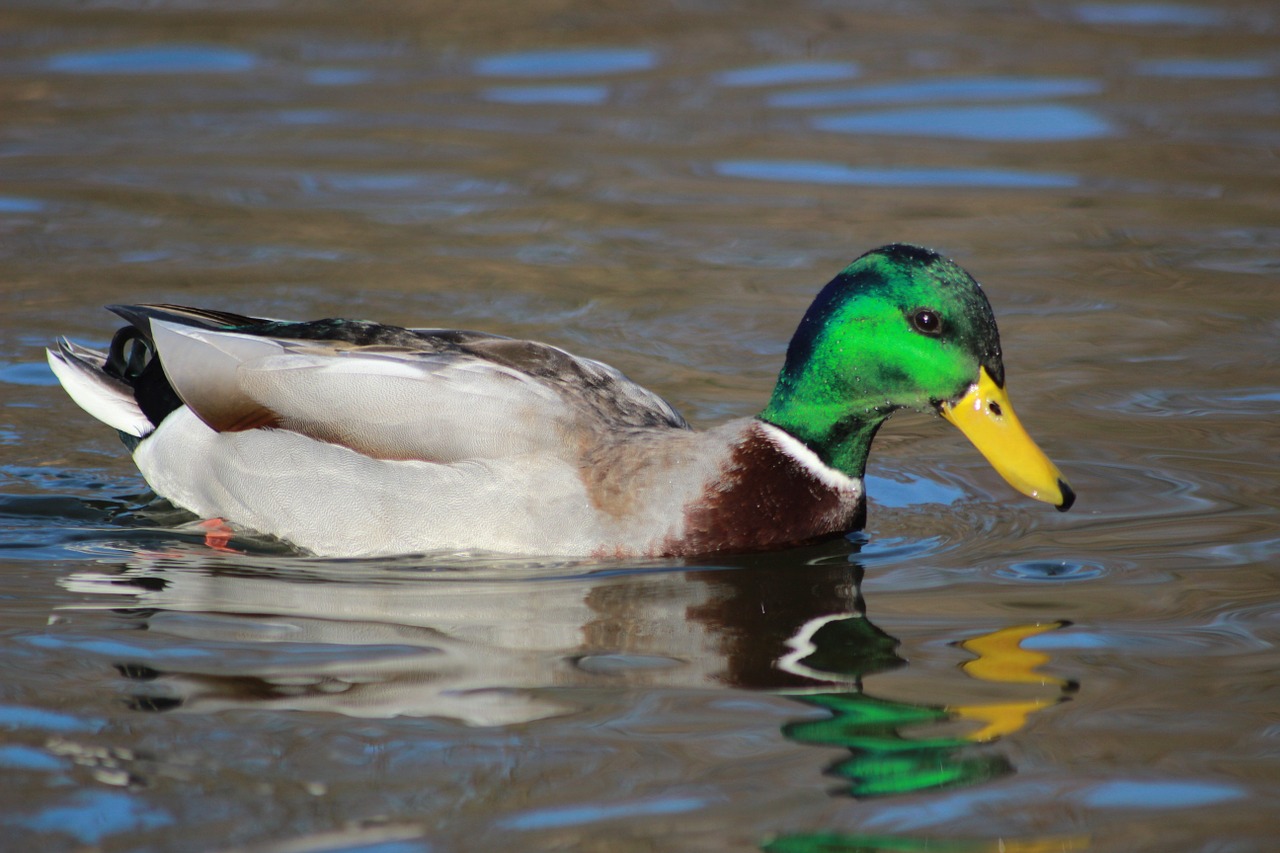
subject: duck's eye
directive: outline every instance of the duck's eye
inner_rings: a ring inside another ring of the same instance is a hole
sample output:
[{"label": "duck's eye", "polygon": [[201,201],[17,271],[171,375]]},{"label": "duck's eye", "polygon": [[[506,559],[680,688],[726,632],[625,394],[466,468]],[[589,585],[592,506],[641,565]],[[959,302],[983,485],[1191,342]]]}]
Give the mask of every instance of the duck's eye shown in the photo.
[{"label": "duck's eye", "polygon": [[941,334],[943,324],[939,315],[931,309],[917,309],[910,316],[911,324],[916,331],[931,336],[937,336]]}]

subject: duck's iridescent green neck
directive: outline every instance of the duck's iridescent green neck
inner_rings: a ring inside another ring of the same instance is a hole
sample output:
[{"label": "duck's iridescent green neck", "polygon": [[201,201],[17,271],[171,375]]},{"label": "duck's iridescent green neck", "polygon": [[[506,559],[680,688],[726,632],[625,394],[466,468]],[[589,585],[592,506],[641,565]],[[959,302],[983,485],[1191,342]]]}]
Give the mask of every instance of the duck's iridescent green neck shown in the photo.
[{"label": "duck's iridescent green neck", "polygon": [[868,397],[855,401],[840,393],[838,382],[823,379],[823,365],[820,361],[807,370],[788,372],[784,367],[769,403],[760,415],[761,419],[788,432],[814,451],[823,462],[850,477],[862,478],[874,434],[896,407],[887,405],[883,394],[877,398]]},{"label": "duck's iridescent green neck", "polygon": [[862,479],[871,445],[876,432],[887,418],[888,414],[864,418],[849,417],[831,418],[828,411],[808,411],[793,405],[778,405],[774,398],[759,417],[766,422],[784,430],[802,442],[820,458],[823,463],[852,478]]},{"label": "duck's iridescent green neck", "polygon": [[958,398],[977,378],[980,364],[1003,382],[999,344],[991,309],[977,284],[961,268],[929,250],[895,244],[870,252],[854,261],[821,291],[796,330],[772,396],[760,417],[800,439],[830,466],[851,477],[862,477],[871,443],[878,427],[898,408],[928,409],[939,401]]}]

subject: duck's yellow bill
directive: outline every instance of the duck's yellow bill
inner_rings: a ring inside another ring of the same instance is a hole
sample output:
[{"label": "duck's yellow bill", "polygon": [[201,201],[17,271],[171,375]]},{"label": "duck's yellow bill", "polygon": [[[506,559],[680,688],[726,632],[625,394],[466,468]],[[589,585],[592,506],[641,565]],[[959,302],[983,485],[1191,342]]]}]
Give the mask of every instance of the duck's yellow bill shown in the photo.
[{"label": "duck's yellow bill", "polygon": [[1031,439],[1017,418],[1004,389],[998,386],[985,369],[981,367],[979,379],[960,400],[953,404],[945,402],[939,406],[940,413],[966,436],[1005,480],[1017,490],[1033,498],[1053,504],[1061,511],[1069,510],[1075,499],[1074,493],[1057,468]]}]

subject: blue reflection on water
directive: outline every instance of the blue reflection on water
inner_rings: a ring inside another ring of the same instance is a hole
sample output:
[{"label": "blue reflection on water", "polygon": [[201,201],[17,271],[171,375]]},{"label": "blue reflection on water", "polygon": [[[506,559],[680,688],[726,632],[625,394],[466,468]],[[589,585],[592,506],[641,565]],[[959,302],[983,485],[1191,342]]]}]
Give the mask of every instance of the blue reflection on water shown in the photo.
[{"label": "blue reflection on water", "polygon": [[1106,569],[1095,561],[1055,560],[1018,561],[996,571],[995,575],[1020,580],[1045,581],[1069,581],[1090,580],[1105,575]]},{"label": "blue reflection on water", "polygon": [[50,772],[62,769],[63,762],[42,750],[31,747],[16,745],[0,746],[0,768],[33,771],[45,771]]},{"label": "blue reflection on water", "polygon": [[24,386],[57,386],[58,382],[45,361],[31,362],[12,363],[0,362],[0,383]]},{"label": "blue reflection on water", "polygon": [[103,724],[102,720],[84,719],[66,714],[35,708],[9,705],[0,706],[0,728],[11,729],[34,729],[46,731],[66,732],[93,731],[99,729]]},{"label": "blue reflection on water", "polygon": [[1123,645],[1112,637],[1102,633],[1079,630],[1073,630],[1069,632],[1052,632],[1023,639],[1019,644],[1023,649],[1044,651],[1070,649],[1098,649],[1117,648]]},{"label": "blue reflection on water", "polygon": [[1137,63],[1136,73],[1151,76],[1209,79],[1248,79],[1268,77],[1274,73],[1274,66],[1270,61],[1257,59],[1198,58],[1172,58],[1174,59],[1155,60]]},{"label": "blue reflection on water", "polygon": [[535,51],[493,55],[477,59],[473,65],[473,72],[485,76],[538,77],[563,77],[626,73],[647,70],[658,64],[655,52],[647,49],[576,49]]},{"label": "blue reflection on water", "polygon": [[197,648],[149,648],[128,643],[103,639],[92,639],[46,635],[18,637],[18,641],[40,648],[49,649],[67,649],[110,657],[126,657],[136,660],[202,658],[215,656],[213,651]]},{"label": "blue reflection on water", "polygon": [[49,59],[47,66],[50,70],[67,73],[86,74],[158,74],[181,73],[230,73],[247,71],[257,64],[256,56],[247,52],[230,48],[196,45],[155,45],[118,49],[60,54]]},{"label": "blue reflection on water", "polygon": [[851,62],[803,62],[797,63],[764,65],[729,70],[715,74],[711,80],[718,85],[729,87],[750,87],[852,79],[860,74],[859,65]]},{"label": "blue reflection on water", "polygon": [[1017,808],[1019,803],[1048,801],[1058,793],[1047,784],[1024,783],[1013,787],[964,789],[937,795],[925,801],[910,801],[900,804],[887,803],[879,806],[876,812],[867,816],[862,825],[868,829],[906,831],[971,818],[986,811],[998,814],[1007,809]]},{"label": "blue reflection on water", "polygon": [[716,174],[727,177],[769,181],[869,186],[967,186],[1013,188],[1065,188],[1077,186],[1079,181],[1075,176],[1061,173],[1036,173],[1002,169],[947,167],[853,167],[842,164],[816,161],[752,160],[717,161],[713,167]]},{"label": "blue reflection on water", "polygon": [[282,124],[291,125],[310,125],[335,124],[346,118],[346,114],[338,110],[316,109],[291,109],[278,111],[275,116]]},{"label": "blue reflection on water", "polygon": [[867,492],[873,496],[874,502],[882,506],[902,508],[922,504],[934,504],[949,505],[960,502],[965,496],[963,490],[941,482],[900,472],[892,479],[870,475],[865,476]]},{"label": "blue reflection on water", "polygon": [[1109,808],[1137,808],[1166,809],[1208,805],[1244,797],[1246,792],[1238,787],[1216,783],[1185,781],[1151,781],[1117,780],[1095,785],[1084,797],[1084,802],[1090,806]]},{"label": "blue reflection on water", "polygon": [[504,819],[498,822],[502,826],[513,829],[543,829],[578,825],[611,819],[644,815],[660,815],[684,813],[697,810],[708,804],[706,799],[695,797],[671,797],[608,805],[587,805],[545,809],[528,812]]},{"label": "blue reflection on water", "polygon": [[573,105],[596,105],[604,103],[608,97],[610,89],[607,85],[552,85],[544,86],[491,87],[484,90],[481,96],[488,101],[498,103],[536,105],[556,104]]},{"label": "blue reflection on water", "polygon": [[1100,24],[1202,26],[1218,25],[1226,21],[1226,14],[1218,9],[1184,4],[1166,3],[1083,3],[1074,8],[1077,19],[1087,23]]},{"label": "blue reflection on water", "polygon": [[1229,401],[1242,402],[1280,402],[1280,391],[1274,390],[1264,390],[1262,391],[1250,391],[1223,395],[1222,399]]},{"label": "blue reflection on water", "polygon": [[69,835],[85,844],[95,844],[108,836],[124,832],[151,829],[173,823],[173,818],[165,812],[150,808],[129,794],[113,791],[77,791],[61,805],[48,808],[29,818],[19,819],[16,823],[31,830]]},{"label": "blue reflection on water", "polygon": [[0,196],[0,214],[11,213],[34,213],[43,210],[46,206],[44,202],[34,199],[11,196]]},{"label": "blue reflection on water", "polygon": [[915,135],[993,141],[1064,141],[1103,137],[1113,133],[1112,125],[1092,112],[1078,107],[1044,104],[1030,104],[1015,106],[914,108],[812,118],[812,124],[816,129],[839,132],[890,135]]},{"label": "blue reflection on water", "polygon": [[897,104],[933,101],[975,100],[982,101],[1075,96],[1097,94],[1104,89],[1100,81],[1086,78],[978,77],[915,80],[893,83],[832,89],[814,89],[777,93],[768,98],[767,103],[774,107],[809,108],[888,103]]},{"label": "blue reflection on water", "polygon": [[332,67],[326,67],[309,70],[306,77],[309,82],[315,85],[330,86],[340,86],[353,85],[370,81],[373,77],[372,72],[363,69]]}]

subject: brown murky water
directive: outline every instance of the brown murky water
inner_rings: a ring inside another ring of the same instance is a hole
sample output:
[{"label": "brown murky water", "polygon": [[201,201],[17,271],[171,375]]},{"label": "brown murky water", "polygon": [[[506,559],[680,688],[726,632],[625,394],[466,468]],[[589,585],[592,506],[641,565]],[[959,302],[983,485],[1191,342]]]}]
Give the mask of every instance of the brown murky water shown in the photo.
[{"label": "brown murky water", "polygon": [[[1249,851],[1273,849],[1280,831],[1280,512],[1280,320],[1280,14],[1271,3],[869,2],[602,4],[572,2],[295,4],[263,3],[7,3],[0,11],[0,445],[0,815],[7,849],[332,851],[604,850],[935,851]],[[867,535],[810,549],[700,563],[538,564],[449,555],[372,562],[311,560],[246,540],[237,554],[207,549],[184,515],[152,502],[117,440],[67,400],[43,365],[41,348],[58,334],[101,345],[113,327],[104,302],[172,301],[274,316],[361,316],[410,325],[455,325],[543,339],[616,364],[702,423],[759,409],[797,319],[820,284],[862,250],[900,239],[944,249],[983,280],[1001,323],[1012,392],[1024,421],[1072,480],[1081,499],[1067,516],[1014,497],[956,431],[923,416],[894,419],[875,443]]]}]

